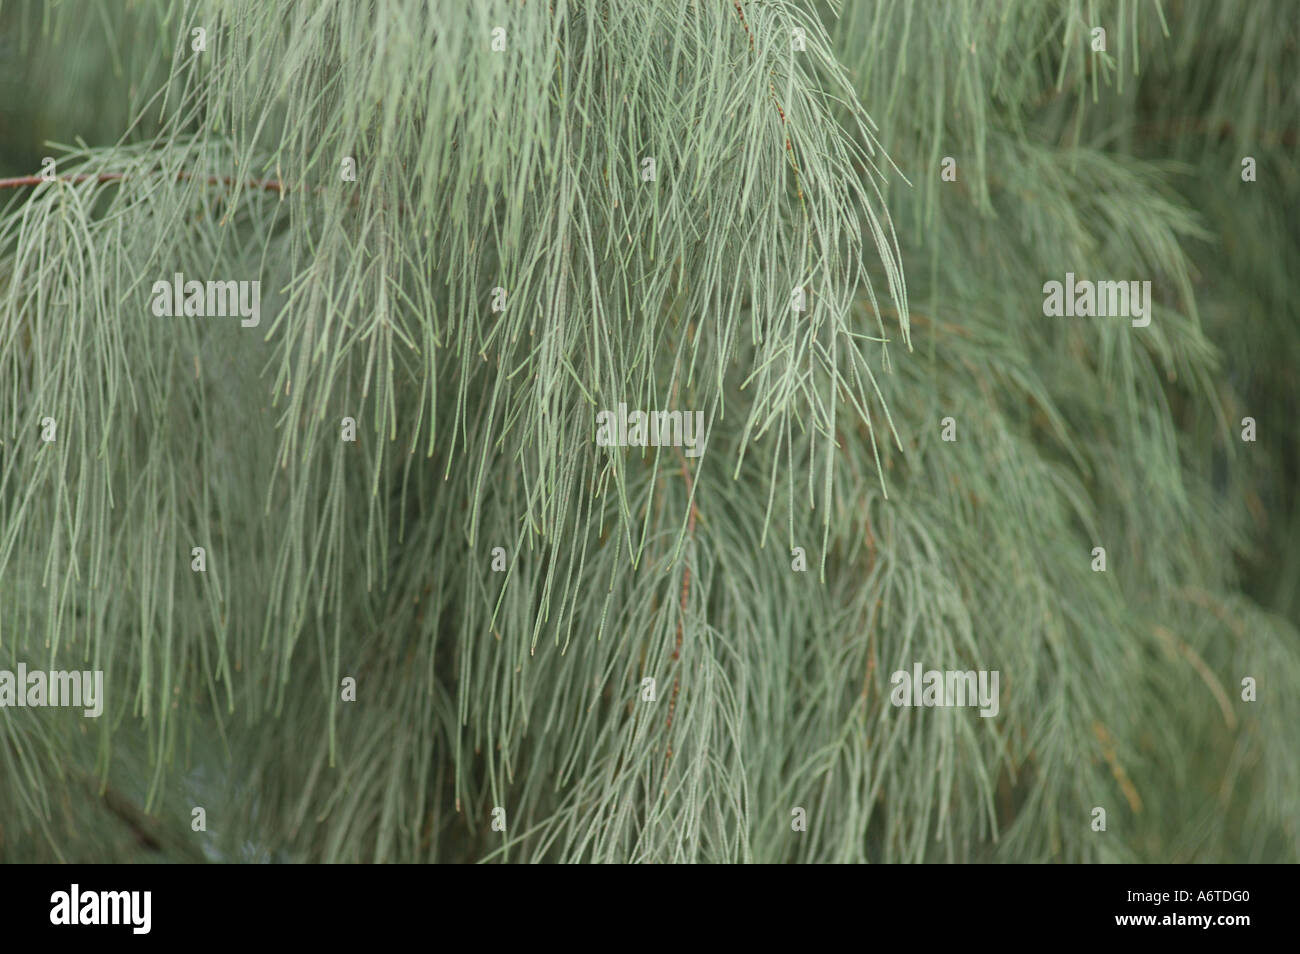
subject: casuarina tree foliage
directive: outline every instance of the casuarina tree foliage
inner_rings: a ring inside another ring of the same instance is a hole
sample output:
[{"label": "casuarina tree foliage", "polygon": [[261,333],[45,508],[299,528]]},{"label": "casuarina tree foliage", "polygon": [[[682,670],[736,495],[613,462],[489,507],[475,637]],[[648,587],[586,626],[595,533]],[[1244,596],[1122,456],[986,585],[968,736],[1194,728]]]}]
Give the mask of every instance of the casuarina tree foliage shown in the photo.
[{"label": "casuarina tree foliage", "polygon": [[1300,378],[1297,20],[1291,0],[944,0],[440,0],[23,2],[0,11],[0,422],[0,859],[15,861],[542,862],[1298,861],[1300,857]]}]

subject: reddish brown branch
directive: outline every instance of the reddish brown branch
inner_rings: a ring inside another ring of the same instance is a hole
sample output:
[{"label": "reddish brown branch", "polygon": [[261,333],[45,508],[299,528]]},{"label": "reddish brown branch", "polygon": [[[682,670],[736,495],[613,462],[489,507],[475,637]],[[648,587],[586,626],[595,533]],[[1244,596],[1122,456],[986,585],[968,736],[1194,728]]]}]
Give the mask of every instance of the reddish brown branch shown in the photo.
[{"label": "reddish brown branch", "polygon": [[[800,180],[799,169],[790,138],[785,113],[777,97],[773,80],[774,68],[769,73],[769,94],[778,112],[783,129],[787,158],[794,172],[796,189],[802,206],[804,201],[804,197]],[[751,52],[756,52],[754,36],[749,26],[742,9],[739,0],[732,0],[734,8],[747,35]]]},{"label": "reddish brown branch", "polygon": [[750,49],[754,51],[755,45],[753,35],[749,27],[740,4],[738,0],[733,0],[733,5],[748,36]]}]

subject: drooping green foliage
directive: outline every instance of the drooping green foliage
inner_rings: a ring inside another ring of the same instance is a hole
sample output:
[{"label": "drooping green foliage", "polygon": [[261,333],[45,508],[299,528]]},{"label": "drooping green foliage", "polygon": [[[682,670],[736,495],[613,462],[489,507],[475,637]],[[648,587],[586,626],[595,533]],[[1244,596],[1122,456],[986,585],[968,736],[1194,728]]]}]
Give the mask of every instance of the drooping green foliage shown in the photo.
[{"label": "drooping green foliage", "polygon": [[[56,708],[0,709],[0,857],[17,860],[557,861],[1296,861],[1300,738],[1295,394],[1296,318],[1296,29],[1283,0],[1231,17],[1213,2],[795,2],[791,0],[280,4],[216,0],[188,5],[20,3],[0,8],[8,60],[32,93],[0,117],[13,176],[54,155],[61,179],[0,192],[0,668],[104,669],[107,707],[99,720]],[[1153,282],[1153,322],[1044,316],[1042,283],[1065,276]],[[924,668],[1000,671],[1000,713],[890,705],[891,673]],[[619,406],[704,412],[707,449],[598,447],[595,414]],[[261,322],[153,314],[151,288],[173,277],[262,282]],[[1241,417],[1258,421],[1258,441],[1240,441]],[[1242,157],[1258,159],[1258,181],[1241,181]]]}]

